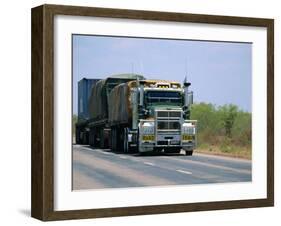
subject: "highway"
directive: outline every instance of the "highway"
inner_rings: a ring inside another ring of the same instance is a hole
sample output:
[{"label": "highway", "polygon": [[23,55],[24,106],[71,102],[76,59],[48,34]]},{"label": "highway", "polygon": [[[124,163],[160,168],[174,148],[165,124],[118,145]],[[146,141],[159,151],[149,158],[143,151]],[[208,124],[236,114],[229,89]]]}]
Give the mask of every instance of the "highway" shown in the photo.
[{"label": "highway", "polygon": [[114,153],[107,149],[95,149],[85,145],[73,145],[73,162],[72,177],[73,175],[72,186],[73,190],[88,189],[119,188],[153,186],[174,185],[197,184],[236,182],[247,182],[251,181],[251,161],[239,159],[195,153],[191,156],[186,156],[182,154],[165,154],[149,156],[142,156],[136,153],[132,154]]}]

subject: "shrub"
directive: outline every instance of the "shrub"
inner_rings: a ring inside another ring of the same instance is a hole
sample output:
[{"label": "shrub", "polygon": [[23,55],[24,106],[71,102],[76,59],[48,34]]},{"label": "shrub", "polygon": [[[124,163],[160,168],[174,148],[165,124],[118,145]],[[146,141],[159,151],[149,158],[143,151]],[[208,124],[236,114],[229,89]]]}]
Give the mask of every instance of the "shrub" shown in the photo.
[{"label": "shrub", "polygon": [[232,152],[235,146],[244,147],[251,147],[251,136],[252,132],[251,125],[251,113],[240,110],[237,106],[231,104],[231,105],[216,106],[212,104],[208,103],[196,103],[192,105],[191,112],[191,119],[198,120],[198,144],[200,147],[214,145],[219,146],[223,152]]}]

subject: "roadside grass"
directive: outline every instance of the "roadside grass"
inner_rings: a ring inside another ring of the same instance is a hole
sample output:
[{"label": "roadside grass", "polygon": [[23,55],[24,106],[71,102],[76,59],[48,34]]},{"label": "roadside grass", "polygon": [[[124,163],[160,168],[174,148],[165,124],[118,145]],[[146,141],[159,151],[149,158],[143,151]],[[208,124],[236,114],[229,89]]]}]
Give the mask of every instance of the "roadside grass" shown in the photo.
[{"label": "roadside grass", "polygon": [[230,157],[241,158],[251,160],[252,156],[251,146],[239,146],[231,144],[223,144],[219,145],[203,143],[199,145],[198,144],[197,150],[196,148],[195,152],[200,153],[202,153],[214,155],[228,156]]},{"label": "roadside grass", "polygon": [[194,119],[198,121],[197,128],[197,147],[196,151],[216,155],[221,155],[241,158],[248,159],[252,159],[252,116],[251,112],[247,112],[239,109],[236,105],[230,104],[219,106],[209,103],[202,103],[193,103],[191,110],[191,119]]},{"label": "roadside grass", "polygon": [[200,153],[204,153],[214,155],[219,155],[233,157],[238,158],[249,159],[249,161],[252,157],[251,144],[250,142],[243,142],[243,140],[239,137],[235,136],[231,138],[226,137],[222,135],[217,135],[209,132],[209,131],[206,131],[199,133],[197,139],[197,145],[198,145],[195,151],[196,152]]}]

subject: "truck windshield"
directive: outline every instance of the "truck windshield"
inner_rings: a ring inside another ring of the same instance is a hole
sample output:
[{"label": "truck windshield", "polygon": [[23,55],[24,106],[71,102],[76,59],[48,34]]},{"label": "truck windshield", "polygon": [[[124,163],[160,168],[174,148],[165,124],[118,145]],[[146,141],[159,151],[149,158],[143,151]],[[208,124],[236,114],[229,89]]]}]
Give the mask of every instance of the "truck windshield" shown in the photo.
[{"label": "truck windshield", "polygon": [[177,105],[181,105],[182,103],[182,96],[180,92],[166,91],[147,91],[146,94],[146,100],[147,104],[166,104]]}]

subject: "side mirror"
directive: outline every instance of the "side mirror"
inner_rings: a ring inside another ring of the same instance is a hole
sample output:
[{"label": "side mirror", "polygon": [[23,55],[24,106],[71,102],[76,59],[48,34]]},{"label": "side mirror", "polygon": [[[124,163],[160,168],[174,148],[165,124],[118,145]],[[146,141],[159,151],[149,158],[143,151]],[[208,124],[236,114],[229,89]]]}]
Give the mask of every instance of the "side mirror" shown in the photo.
[{"label": "side mirror", "polygon": [[144,105],[144,92],[143,85],[141,85],[139,89],[139,105],[142,106]]},{"label": "side mirror", "polygon": [[188,92],[187,99],[187,106],[189,106],[193,104],[193,92],[191,91],[192,92]]}]

